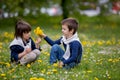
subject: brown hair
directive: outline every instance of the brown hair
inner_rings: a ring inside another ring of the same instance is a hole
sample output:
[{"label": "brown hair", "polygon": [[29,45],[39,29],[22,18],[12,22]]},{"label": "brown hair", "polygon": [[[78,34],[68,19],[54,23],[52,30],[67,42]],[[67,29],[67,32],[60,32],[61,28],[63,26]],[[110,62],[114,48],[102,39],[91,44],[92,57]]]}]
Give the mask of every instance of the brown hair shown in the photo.
[{"label": "brown hair", "polygon": [[69,18],[65,19],[62,21],[61,22],[62,25],[67,25],[70,32],[73,28],[74,31],[73,34],[75,34],[76,30],[77,32],[78,26],[78,21],[77,23],[76,19],[72,18]]},{"label": "brown hair", "polygon": [[14,36],[17,38],[18,37],[22,37],[23,35],[23,33],[27,33],[31,31],[31,25],[28,23],[22,20],[19,20],[16,24],[15,28],[15,32]]}]

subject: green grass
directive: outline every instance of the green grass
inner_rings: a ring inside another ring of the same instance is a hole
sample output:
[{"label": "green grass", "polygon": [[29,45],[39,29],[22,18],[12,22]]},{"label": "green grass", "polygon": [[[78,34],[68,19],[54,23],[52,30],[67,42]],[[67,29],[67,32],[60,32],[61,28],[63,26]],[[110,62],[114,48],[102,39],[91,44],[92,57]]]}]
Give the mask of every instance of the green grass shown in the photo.
[{"label": "green grass", "polygon": [[[105,16],[90,17],[75,15],[77,16],[71,16],[77,19],[78,19],[80,26],[78,32],[78,34],[83,45],[84,50],[82,59],[81,64],[80,64],[76,67],[70,70],[67,70],[55,67],[50,65],[48,61],[49,61],[49,57],[50,47],[43,39],[41,43],[42,44],[40,44],[43,50],[38,60],[30,65],[30,67],[17,65],[13,64],[10,65],[10,55],[9,44],[13,39],[14,30],[14,26],[16,18],[5,19],[1,19],[0,22],[0,72],[0,80],[43,80],[39,78],[43,78],[46,80],[96,80],[120,80],[120,75],[119,77],[120,72],[119,67],[120,69],[120,34],[119,36],[120,29],[119,24],[120,26],[120,16],[117,15]],[[60,37],[61,35],[61,27],[60,22],[62,19],[60,16],[56,17],[50,17],[42,15],[38,16],[40,17],[24,17],[24,20],[28,21],[31,24],[32,28],[32,37],[34,40],[36,36],[37,37],[33,32],[34,29],[38,26],[40,26],[48,36],[49,36],[54,40]],[[58,71],[53,71],[56,70]]]}]

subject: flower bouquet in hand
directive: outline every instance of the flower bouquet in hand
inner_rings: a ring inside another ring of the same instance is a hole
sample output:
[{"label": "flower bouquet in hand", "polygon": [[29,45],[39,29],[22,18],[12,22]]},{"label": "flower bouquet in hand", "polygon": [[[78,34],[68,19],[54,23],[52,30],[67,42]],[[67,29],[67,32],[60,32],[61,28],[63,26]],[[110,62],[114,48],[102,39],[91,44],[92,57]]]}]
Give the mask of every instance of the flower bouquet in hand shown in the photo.
[{"label": "flower bouquet in hand", "polygon": [[44,34],[41,28],[38,26],[34,31],[35,34],[39,36],[42,36]]}]

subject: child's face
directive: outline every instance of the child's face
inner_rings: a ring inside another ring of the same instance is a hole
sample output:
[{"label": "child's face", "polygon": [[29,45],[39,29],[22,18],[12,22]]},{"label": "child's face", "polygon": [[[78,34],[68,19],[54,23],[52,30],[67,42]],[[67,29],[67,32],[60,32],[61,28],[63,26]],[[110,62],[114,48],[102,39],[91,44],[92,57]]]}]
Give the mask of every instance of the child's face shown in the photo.
[{"label": "child's face", "polygon": [[23,38],[24,40],[28,40],[30,38],[31,32],[26,33],[28,32],[24,33],[23,34]]},{"label": "child's face", "polygon": [[69,31],[68,26],[66,25],[62,25],[62,31],[63,35],[67,38],[71,37],[73,34],[73,30]]}]

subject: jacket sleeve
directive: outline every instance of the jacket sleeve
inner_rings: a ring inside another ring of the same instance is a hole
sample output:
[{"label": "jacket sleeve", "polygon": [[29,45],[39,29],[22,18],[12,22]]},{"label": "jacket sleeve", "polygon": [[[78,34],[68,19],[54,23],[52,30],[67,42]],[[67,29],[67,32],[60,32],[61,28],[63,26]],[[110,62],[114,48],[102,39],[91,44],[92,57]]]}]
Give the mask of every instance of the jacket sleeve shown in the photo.
[{"label": "jacket sleeve", "polygon": [[60,40],[61,42],[62,37],[59,39],[54,41],[47,36],[43,39],[47,40],[45,41],[52,46],[55,44],[61,45],[59,44],[61,44]]},{"label": "jacket sleeve", "polygon": [[31,45],[32,50],[36,49],[36,47],[34,41],[32,39],[33,38],[29,38],[31,39]]},{"label": "jacket sleeve", "polygon": [[[31,37],[31,46],[32,50],[37,49],[35,43],[32,39]],[[40,46],[39,47],[40,52],[42,50]]]},{"label": "jacket sleeve", "polygon": [[14,61],[18,61],[18,54],[24,51],[24,48],[18,45],[14,45],[10,47],[11,55],[11,61],[13,62]]}]

